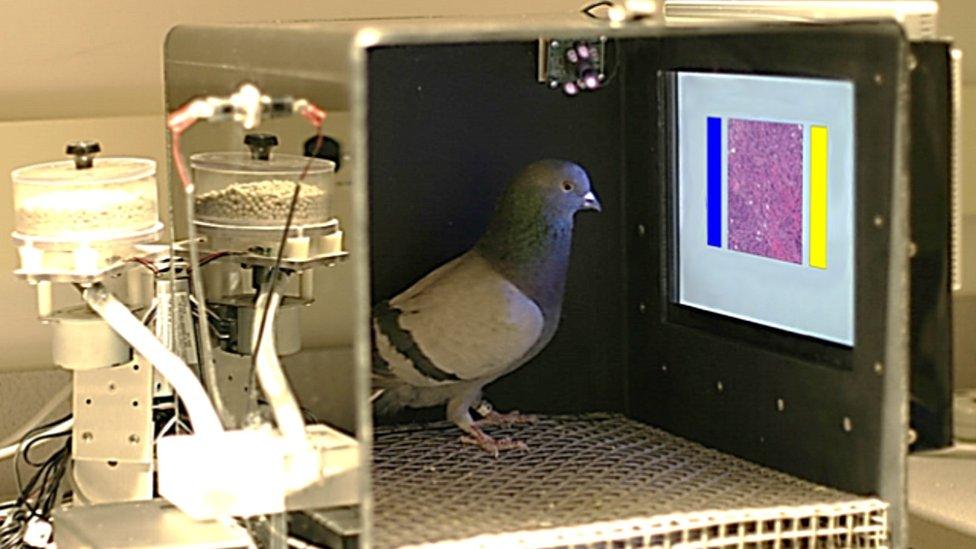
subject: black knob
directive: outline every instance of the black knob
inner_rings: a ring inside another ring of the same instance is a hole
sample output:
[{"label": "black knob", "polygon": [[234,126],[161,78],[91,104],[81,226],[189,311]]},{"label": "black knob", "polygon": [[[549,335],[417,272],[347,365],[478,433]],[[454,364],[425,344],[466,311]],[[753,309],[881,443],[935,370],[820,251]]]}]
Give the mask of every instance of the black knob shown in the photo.
[{"label": "black knob", "polygon": [[94,140],[83,140],[70,142],[66,145],[66,154],[74,156],[76,169],[88,169],[92,167],[94,156],[101,151],[99,142]]},{"label": "black knob", "polygon": [[318,142],[318,137],[314,136],[305,141],[304,146],[304,156],[309,157],[314,156],[317,158],[329,160],[335,164],[335,170],[338,171],[341,163],[341,146],[339,142],[328,136],[323,136],[321,145],[316,149]]},{"label": "black knob", "polygon": [[259,160],[270,160],[271,149],[279,144],[278,139],[276,135],[263,133],[253,133],[245,135],[244,142],[250,149],[252,159]]}]

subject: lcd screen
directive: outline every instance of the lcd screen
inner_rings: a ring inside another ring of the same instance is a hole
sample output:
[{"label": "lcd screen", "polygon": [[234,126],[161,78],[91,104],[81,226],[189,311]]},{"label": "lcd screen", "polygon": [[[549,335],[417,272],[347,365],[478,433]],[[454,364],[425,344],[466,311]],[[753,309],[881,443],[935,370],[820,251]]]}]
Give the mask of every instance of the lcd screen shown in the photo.
[{"label": "lcd screen", "polygon": [[677,300],[681,304],[849,346],[854,345],[854,85],[848,81],[786,77],[680,72],[676,76],[677,200]]}]

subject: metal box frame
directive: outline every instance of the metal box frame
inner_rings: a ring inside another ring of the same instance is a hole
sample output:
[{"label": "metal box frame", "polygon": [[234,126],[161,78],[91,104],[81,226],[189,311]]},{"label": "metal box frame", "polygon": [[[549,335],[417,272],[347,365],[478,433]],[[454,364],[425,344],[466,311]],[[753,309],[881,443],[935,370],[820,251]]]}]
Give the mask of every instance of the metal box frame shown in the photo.
[{"label": "metal box frame", "polygon": [[[270,92],[307,97],[329,110],[351,113],[352,218],[343,220],[356,279],[354,289],[356,432],[368,461],[373,428],[368,403],[370,362],[369,303],[388,295],[472,243],[507,175],[524,160],[571,151],[590,170],[607,210],[577,239],[560,335],[532,365],[493,386],[489,393],[499,405],[545,412],[616,411],[721,450],[815,481],[858,494],[876,494],[889,503],[894,546],[904,543],[903,525],[908,388],[908,164],[909,44],[896,23],[879,21],[815,24],[710,26],[705,28],[670,28],[651,22],[617,26],[578,17],[520,18],[485,21],[437,20],[308,22],[175,28],[165,44],[167,103],[171,109],[195,95],[224,92],[247,80]],[[678,68],[845,78],[856,83],[856,127],[872,129],[856,136],[856,286],[857,344],[847,349],[675,306],[670,300],[669,163],[667,73]],[[605,89],[570,100],[535,82],[538,38],[607,36],[617,50],[620,73]],[[369,478],[362,485],[365,542],[369,541],[371,511]],[[588,134],[576,133],[580,120],[591,121]]]}]

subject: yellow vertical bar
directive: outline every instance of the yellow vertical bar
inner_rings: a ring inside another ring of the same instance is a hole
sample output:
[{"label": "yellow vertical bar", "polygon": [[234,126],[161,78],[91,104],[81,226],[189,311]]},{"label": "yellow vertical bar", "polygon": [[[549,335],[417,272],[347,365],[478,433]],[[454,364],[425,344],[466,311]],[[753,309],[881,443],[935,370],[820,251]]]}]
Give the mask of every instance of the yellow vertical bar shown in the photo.
[{"label": "yellow vertical bar", "polygon": [[810,185],[809,206],[810,210],[809,223],[809,262],[811,267],[827,269],[827,177],[828,155],[828,131],[826,127],[820,126],[812,126],[810,137]]}]

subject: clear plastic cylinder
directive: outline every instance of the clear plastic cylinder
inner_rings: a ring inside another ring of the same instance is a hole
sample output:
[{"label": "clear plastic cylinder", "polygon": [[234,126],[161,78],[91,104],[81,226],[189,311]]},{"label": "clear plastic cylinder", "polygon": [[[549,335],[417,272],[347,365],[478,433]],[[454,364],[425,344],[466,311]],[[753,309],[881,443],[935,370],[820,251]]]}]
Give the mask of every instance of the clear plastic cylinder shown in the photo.
[{"label": "clear plastic cylinder", "polygon": [[91,168],[78,169],[72,160],[59,161],[28,166],[12,171],[16,236],[47,242],[93,242],[131,238],[154,229],[158,222],[157,190],[155,177],[156,163],[150,159],[106,157],[95,159]]},{"label": "clear plastic cylinder", "polygon": [[293,228],[321,224],[331,220],[335,164],[331,161],[284,154],[275,154],[266,160],[252,158],[249,152],[218,152],[194,154],[190,159],[196,191],[195,202],[195,221],[199,226],[231,229],[254,227],[284,227],[295,188],[307,164],[308,171],[301,184],[292,224]]}]

